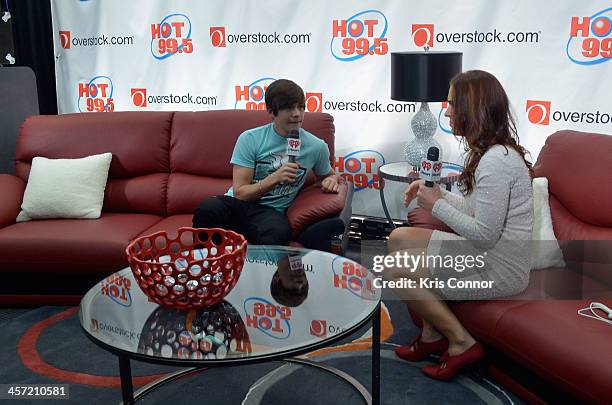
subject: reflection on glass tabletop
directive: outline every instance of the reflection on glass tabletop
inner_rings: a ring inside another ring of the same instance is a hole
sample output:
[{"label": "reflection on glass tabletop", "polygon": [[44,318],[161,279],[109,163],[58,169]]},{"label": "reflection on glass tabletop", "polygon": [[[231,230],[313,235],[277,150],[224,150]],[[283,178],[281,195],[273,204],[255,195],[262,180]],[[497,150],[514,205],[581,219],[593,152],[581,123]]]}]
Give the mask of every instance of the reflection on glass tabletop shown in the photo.
[{"label": "reflection on glass tabletop", "polygon": [[279,355],[317,345],[343,332],[361,324],[373,313],[380,299],[380,291],[374,288],[372,283],[375,275],[354,261],[331,253],[289,247],[248,245],[244,268],[238,282],[221,303],[204,309],[184,311],[161,307],[149,300],[135,281],[130,268],[123,269],[101,281],[84,296],[80,309],[80,319],[83,329],[95,340],[114,349],[154,359],[164,359],[219,362]]}]

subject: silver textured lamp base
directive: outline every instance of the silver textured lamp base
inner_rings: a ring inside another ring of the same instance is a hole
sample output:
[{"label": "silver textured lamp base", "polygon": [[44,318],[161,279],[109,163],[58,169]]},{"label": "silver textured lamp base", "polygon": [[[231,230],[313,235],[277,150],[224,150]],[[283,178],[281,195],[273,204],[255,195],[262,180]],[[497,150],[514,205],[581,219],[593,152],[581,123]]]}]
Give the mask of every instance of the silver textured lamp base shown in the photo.
[{"label": "silver textured lamp base", "polygon": [[439,148],[440,152],[440,156],[442,156],[442,150],[441,146],[433,137],[437,128],[437,120],[430,110],[427,102],[422,102],[420,108],[411,121],[411,127],[415,137],[412,141],[406,144],[404,148],[404,152],[405,160],[414,167],[418,168],[424,158],[426,158],[428,149],[433,146]]}]

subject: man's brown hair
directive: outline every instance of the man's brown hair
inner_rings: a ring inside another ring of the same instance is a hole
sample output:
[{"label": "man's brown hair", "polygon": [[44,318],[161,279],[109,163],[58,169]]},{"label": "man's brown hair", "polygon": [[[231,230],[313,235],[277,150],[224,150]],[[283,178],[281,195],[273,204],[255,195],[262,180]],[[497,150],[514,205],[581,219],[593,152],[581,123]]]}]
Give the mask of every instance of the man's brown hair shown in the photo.
[{"label": "man's brown hair", "polygon": [[267,88],[265,92],[265,102],[267,110],[274,114],[276,116],[279,110],[290,108],[297,104],[300,107],[305,108],[305,96],[302,88],[291,80],[284,79],[280,79],[271,83]]}]

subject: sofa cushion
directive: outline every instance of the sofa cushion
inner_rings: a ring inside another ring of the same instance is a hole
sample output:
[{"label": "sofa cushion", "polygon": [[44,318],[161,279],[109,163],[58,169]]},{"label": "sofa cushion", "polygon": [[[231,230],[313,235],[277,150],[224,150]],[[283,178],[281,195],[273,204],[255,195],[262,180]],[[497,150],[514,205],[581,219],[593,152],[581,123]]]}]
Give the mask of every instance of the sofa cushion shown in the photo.
[{"label": "sofa cushion", "polygon": [[[170,129],[173,112],[114,112],[101,114],[66,114],[58,116],[36,116],[27,119],[22,126],[16,149],[16,175],[27,181],[32,159],[36,156],[51,158],[80,158],[88,155],[111,152],[113,156],[108,176],[111,183],[114,179],[127,179],[157,173],[169,173],[170,169],[168,150],[170,142]],[[152,203],[159,203],[154,214],[163,215],[165,211],[165,196],[157,195],[141,207],[140,200],[130,201],[134,212],[150,212]],[[139,183],[134,186],[145,195],[151,193],[150,184]],[[116,201],[109,201],[115,194],[106,195],[104,211],[107,205],[113,205]],[[121,200],[129,196],[117,194]],[[163,185],[157,185],[153,190],[159,190]],[[130,196],[138,194],[132,192]]]},{"label": "sofa cushion", "polygon": [[168,197],[167,204],[167,215],[193,214],[195,209],[205,198],[216,195],[223,195],[231,186],[232,182],[231,178],[218,178],[182,173],[173,173],[169,176],[167,192]]},{"label": "sofa cushion", "polygon": [[[235,110],[220,110],[218,111],[190,112],[176,112],[173,119],[170,149],[170,160],[172,172],[178,172],[222,178],[232,178],[232,168],[229,162],[236,142],[240,134],[246,130],[264,125],[271,122],[271,116],[265,111]],[[334,160],[334,134],[333,117],[325,113],[305,113],[302,127],[325,141],[330,149],[330,160]]]},{"label": "sofa cushion", "polygon": [[588,299],[595,300],[612,299],[612,287],[596,277],[592,277],[586,269],[590,264],[568,262],[568,267],[558,268],[554,267],[531,271],[529,284],[527,289],[520,294],[511,298],[513,299]]},{"label": "sofa cushion", "polygon": [[148,228],[142,231],[137,237],[145,236],[161,231],[166,231],[169,237],[174,238],[177,234],[177,230],[182,227],[192,227],[192,215],[173,215],[165,218]]},{"label": "sofa cushion", "polygon": [[[610,344],[610,324],[579,316],[576,311],[589,306],[589,301],[580,300],[576,301],[547,300],[528,302],[524,305],[513,307],[502,316],[496,326],[497,347],[523,365],[533,370],[554,384],[568,390],[586,402],[596,403],[610,397],[610,381],[612,381],[612,368],[609,363],[612,356],[612,348]],[[612,300],[606,300],[605,304],[612,307]]]},{"label": "sofa cushion", "polygon": [[602,227],[586,223],[578,218],[571,212],[554,196],[550,195],[549,199],[554,232],[558,240],[612,240],[612,227]]},{"label": "sofa cushion", "polygon": [[116,270],[127,265],[125,249],[129,241],[146,229],[163,219],[155,215],[105,213],[98,219],[89,220],[69,219],[56,219],[42,220],[19,223],[0,229],[0,272],[12,272],[16,271],[34,273],[55,272],[62,277],[69,273],[99,272],[105,269]]},{"label": "sofa cushion", "polygon": [[548,181],[545,177],[533,178],[532,184],[533,188],[533,222],[531,254],[532,262],[532,269],[542,269],[555,266],[558,267],[564,267],[565,265],[561,251],[553,229],[549,203],[548,185]]},{"label": "sofa cushion", "polygon": [[[534,169],[538,177],[547,177],[549,182],[549,193],[557,199],[561,205],[571,212],[576,218],[587,224],[603,227],[612,227],[612,215],[610,215],[610,206],[612,206],[612,188],[607,185],[612,184],[612,155],[612,136],[608,135],[565,130],[555,133],[547,138],[544,146],[540,152]],[[558,239],[563,239],[557,231],[555,226],[555,232]],[[588,198],[594,195],[598,198]],[[554,219],[554,209],[551,204]]]},{"label": "sofa cushion", "polygon": [[[520,364],[532,370],[557,386],[569,387],[573,394],[586,400],[600,399],[609,397],[609,383],[612,379],[612,370],[609,366],[609,358],[612,358],[612,348],[609,344],[609,325],[577,315],[577,310],[588,306],[590,301],[582,300],[494,300],[483,302],[477,301],[449,303],[460,321],[476,338],[501,351]],[[602,301],[612,306],[612,299]]]},{"label": "sofa cushion", "polygon": [[488,344],[494,344],[496,339],[495,331],[497,323],[503,317],[506,312],[512,308],[524,305],[524,301],[508,299],[510,300],[464,301],[448,301],[448,304],[461,322],[476,338]]},{"label": "sofa cushion", "polygon": [[65,218],[93,219],[100,217],[112,154],[105,153],[77,159],[50,159],[42,157],[35,157],[32,161],[31,171],[23,198],[22,209],[16,219],[17,223],[34,219]]},{"label": "sofa cushion", "polygon": [[[231,185],[232,167],[229,162],[236,142],[240,134],[246,130],[270,123],[272,117],[265,111],[233,110],[221,110],[217,111],[187,112],[176,112],[172,124],[172,136],[170,144],[170,158],[171,172],[168,188],[167,215],[184,214],[191,213],[205,197],[224,194]],[[303,128],[325,141],[330,149],[330,159],[333,165],[334,157],[334,132],[333,117],[325,113],[305,113],[303,124]]]},{"label": "sofa cushion", "polygon": [[165,173],[155,173],[146,175],[122,179],[111,179],[107,182],[104,199],[103,212],[130,213],[140,213],[156,215],[166,215],[166,207],[165,205],[169,174]]}]

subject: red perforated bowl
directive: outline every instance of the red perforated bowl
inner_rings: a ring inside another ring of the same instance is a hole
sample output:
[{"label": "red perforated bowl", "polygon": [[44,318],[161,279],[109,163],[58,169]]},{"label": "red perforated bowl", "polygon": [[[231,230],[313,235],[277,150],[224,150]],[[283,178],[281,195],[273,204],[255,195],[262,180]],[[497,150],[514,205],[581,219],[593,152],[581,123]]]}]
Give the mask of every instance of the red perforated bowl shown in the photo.
[{"label": "red perforated bowl", "polygon": [[243,236],[235,232],[218,228],[196,228],[184,227],[179,229],[176,239],[170,239],[165,231],[137,238],[129,244],[126,250],[128,261],[138,284],[149,298],[160,305],[180,309],[198,309],[217,304],[230,292],[237,282],[243,269],[247,243]]}]

